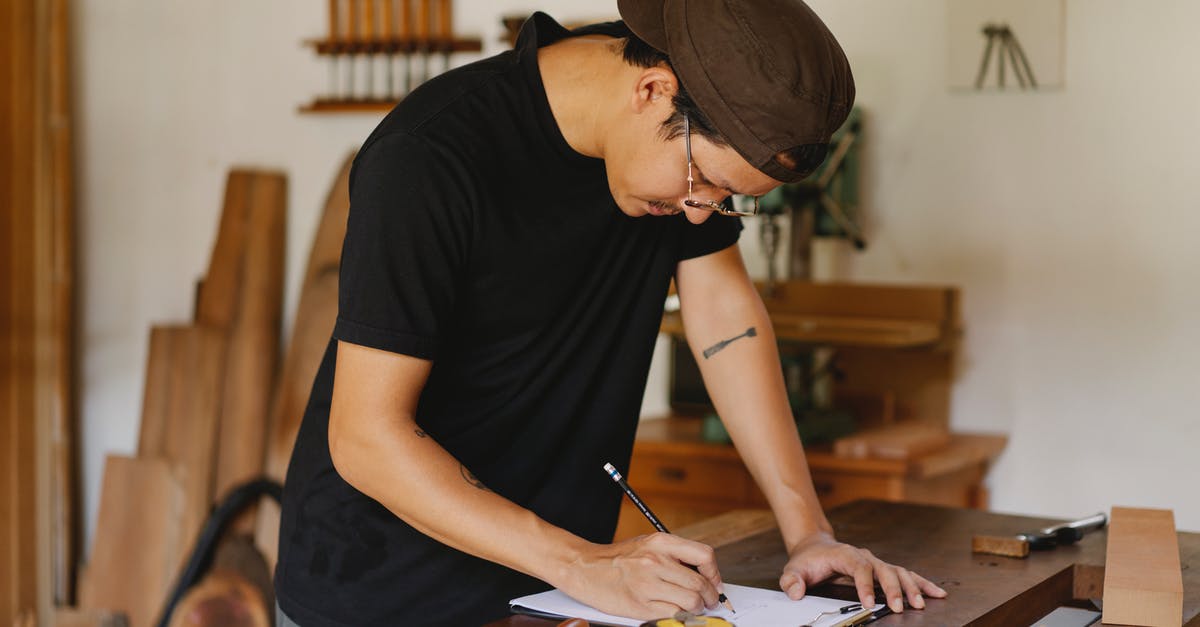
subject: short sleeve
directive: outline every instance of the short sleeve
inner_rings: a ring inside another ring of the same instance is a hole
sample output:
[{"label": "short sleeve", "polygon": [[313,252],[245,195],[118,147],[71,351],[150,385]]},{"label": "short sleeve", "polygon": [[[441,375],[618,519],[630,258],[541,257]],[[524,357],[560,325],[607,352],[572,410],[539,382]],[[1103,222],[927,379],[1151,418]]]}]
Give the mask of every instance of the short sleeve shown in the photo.
[{"label": "short sleeve", "polygon": [[682,214],[676,217],[683,222],[679,261],[696,258],[725,249],[737,242],[743,227],[741,217],[724,216],[714,214],[699,225],[691,224]]},{"label": "short sleeve", "polygon": [[436,153],[422,138],[400,133],[380,136],[367,144],[356,158],[350,178],[350,207],[339,275],[339,309],[333,337],[337,340],[430,360],[435,357],[442,327],[454,308],[455,295],[469,251],[471,227],[470,210],[465,201],[459,167],[444,154]]}]

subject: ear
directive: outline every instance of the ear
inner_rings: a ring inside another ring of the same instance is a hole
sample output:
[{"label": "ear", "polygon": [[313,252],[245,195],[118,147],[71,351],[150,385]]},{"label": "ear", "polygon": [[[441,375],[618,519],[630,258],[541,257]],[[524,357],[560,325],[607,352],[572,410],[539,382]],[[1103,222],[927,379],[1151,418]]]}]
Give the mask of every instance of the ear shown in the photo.
[{"label": "ear", "polygon": [[678,90],[678,84],[677,79],[673,72],[664,65],[660,65],[650,68],[646,68],[638,74],[633,93],[630,100],[630,105],[633,112],[640,113],[652,108],[670,104],[671,100]]}]

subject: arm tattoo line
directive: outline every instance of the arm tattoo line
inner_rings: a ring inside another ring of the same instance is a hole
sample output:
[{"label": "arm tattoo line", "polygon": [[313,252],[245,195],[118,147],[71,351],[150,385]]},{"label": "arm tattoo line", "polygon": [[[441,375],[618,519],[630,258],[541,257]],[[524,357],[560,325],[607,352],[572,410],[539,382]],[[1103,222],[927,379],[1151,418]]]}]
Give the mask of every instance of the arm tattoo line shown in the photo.
[{"label": "arm tattoo line", "polygon": [[489,491],[487,487],[464,466],[460,462],[460,473],[466,482],[480,490]]},{"label": "arm tattoo line", "polygon": [[423,438],[428,438],[428,434],[420,428],[416,428],[418,429],[415,429],[415,433],[418,437]]},{"label": "arm tattoo line", "polygon": [[707,359],[724,349],[727,346],[733,342],[744,337],[755,337],[757,334],[755,327],[749,327],[744,333],[725,340],[723,340],[704,350],[703,353],[704,358]]}]

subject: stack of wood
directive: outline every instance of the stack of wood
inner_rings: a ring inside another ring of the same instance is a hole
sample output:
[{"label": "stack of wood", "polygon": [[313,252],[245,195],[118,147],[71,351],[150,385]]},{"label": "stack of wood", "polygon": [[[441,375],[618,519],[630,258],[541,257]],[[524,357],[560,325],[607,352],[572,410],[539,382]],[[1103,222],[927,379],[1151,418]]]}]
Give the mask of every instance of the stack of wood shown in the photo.
[{"label": "stack of wood", "polygon": [[[136,457],[110,455],[106,460],[99,508],[90,559],[79,574],[78,597],[81,611],[124,613],[131,627],[151,627],[157,623],[212,507],[237,486],[265,475],[281,482],[307,396],[336,315],[338,261],[348,207],[348,162],[330,195],[313,250],[286,359],[280,364],[286,212],[286,179],[281,173],[239,169],[229,172],[220,224],[208,271],[198,287],[194,318],[190,323],[156,325],[151,329],[140,435]],[[271,583],[278,523],[278,507],[264,500],[254,511],[244,511],[226,528],[208,576],[182,599],[172,616],[170,625],[269,625],[273,618]]]}]

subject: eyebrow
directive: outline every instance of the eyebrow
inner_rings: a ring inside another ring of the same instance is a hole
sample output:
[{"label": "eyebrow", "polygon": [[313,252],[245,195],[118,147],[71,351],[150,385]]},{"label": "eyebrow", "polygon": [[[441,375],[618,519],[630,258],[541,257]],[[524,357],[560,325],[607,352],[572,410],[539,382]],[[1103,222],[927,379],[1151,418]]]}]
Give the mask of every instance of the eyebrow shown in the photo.
[{"label": "eyebrow", "polygon": [[709,185],[718,187],[718,188],[730,191],[731,194],[744,195],[749,195],[735,190],[725,181],[714,181],[708,178],[703,172],[698,165],[694,165],[701,181]]}]

